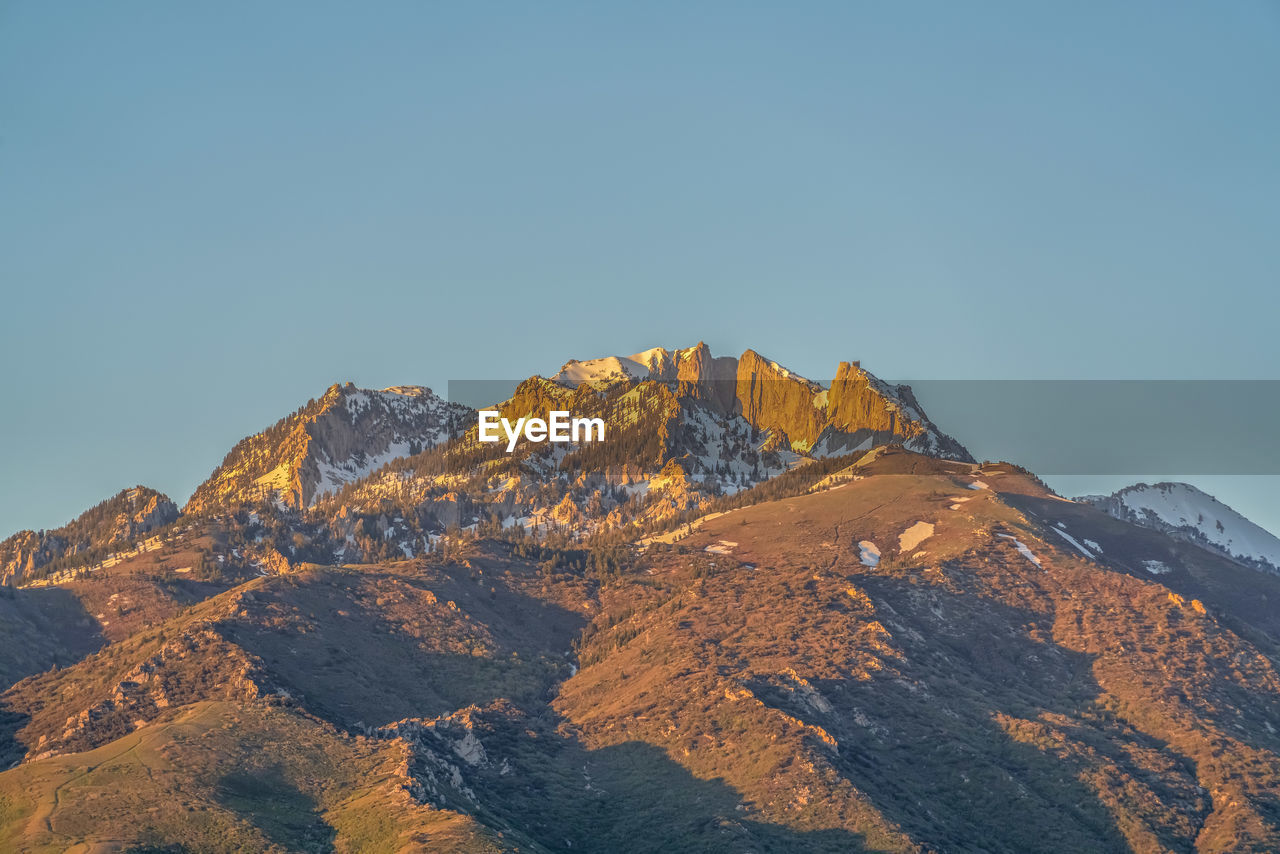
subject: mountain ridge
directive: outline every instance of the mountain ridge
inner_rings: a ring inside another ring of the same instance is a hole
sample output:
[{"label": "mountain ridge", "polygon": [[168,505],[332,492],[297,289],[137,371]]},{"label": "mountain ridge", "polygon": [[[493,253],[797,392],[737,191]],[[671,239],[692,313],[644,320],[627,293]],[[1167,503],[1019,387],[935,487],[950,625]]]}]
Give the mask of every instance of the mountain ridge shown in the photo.
[{"label": "mountain ridge", "polygon": [[1280,574],[1280,539],[1219,500],[1190,484],[1175,482],[1161,482],[1153,484],[1138,483],[1123,488],[1112,494],[1083,496],[1076,500],[1088,503],[1115,517],[1157,530],[1179,539],[1194,543],[1245,565]]},{"label": "mountain ridge", "polygon": [[394,386],[379,391],[360,389],[350,383],[333,385],[319,398],[313,400],[260,433],[252,434],[236,444],[207,480],[195,489],[183,512],[205,512],[240,500],[270,497],[294,508],[309,506],[317,496],[333,490],[372,471],[391,460],[454,438],[471,412],[469,408],[447,402],[422,386]]},{"label": "mountain ridge", "polygon": [[942,433],[926,417],[908,386],[887,384],[862,369],[859,362],[840,362],[833,382],[824,385],[797,373],[749,348],[738,357],[715,357],[703,341],[690,348],[671,350],[656,347],[627,357],[612,356],[566,363],[550,381],[570,387],[650,380],[677,383],[677,395],[709,402],[723,413],[742,415],[756,429],[776,432],[794,450],[807,452],[819,445],[820,453],[837,446],[844,452],[896,441],[927,453],[972,461],[972,457],[958,442]]},{"label": "mountain ridge", "polygon": [[60,561],[76,559],[81,562],[106,557],[113,547],[130,545],[141,535],[150,533],[176,520],[179,515],[177,506],[164,494],[140,485],[122,491],[89,509],[62,526],[46,531],[19,531],[0,542],[0,586],[14,584],[40,570],[52,567]]}]

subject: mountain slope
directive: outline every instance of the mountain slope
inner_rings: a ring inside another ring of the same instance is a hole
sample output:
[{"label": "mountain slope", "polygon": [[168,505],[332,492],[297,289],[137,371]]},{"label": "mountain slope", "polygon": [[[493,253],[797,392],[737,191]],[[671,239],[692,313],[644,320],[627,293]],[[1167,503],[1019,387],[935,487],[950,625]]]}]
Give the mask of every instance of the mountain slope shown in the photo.
[{"label": "mountain slope", "polygon": [[1078,500],[1092,504],[1112,516],[1163,532],[1175,538],[1194,543],[1244,564],[1280,574],[1280,539],[1221,502],[1190,484],[1165,482],[1152,485],[1138,484],[1120,490],[1110,496],[1085,496]]},{"label": "mountain slope", "polygon": [[349,384],[331,386],[320,399],[314,400],[266,430],[243,439],[227,455],[222,464],[196,490],[183,511],[206,512],[248,501],[272,500],[289,507],[308,507],[319,497],[376,470],[391,460],[420,452],[456,436],[473,421],[473,411],[461,405],[448,403],[421,386],[393,387],[379,391],[359,389]]},{"label": "mountain slope", "polygon": [[[855,479],[824,493],[746,508],[706,522],[671,552],[657,555],[643,587],[613,589],[579,651],[583,669],[562,688],[556,705],[599,744],[656,743],[702,778],[720,777],[741,793],[747,815],[778,823],[855,827],[876,850],[1015,851],[1112,850],[1272,850],[1280,841],[1280,817],[1271,793],[1280,780],[1280,739],[1268,722],[1280,709],[1274,640],[1238,634],[1218,620],[1227,600],[1197,600],[1136,574],[1093,560],[1010,503],[1028,499],[1070,508],[1076,534],[1087,539],[1111,521],[1054,498],[1013,469],[976,471],[971,476],[883,474],[869,466]],[[1280,586],[1269,579],[1252,595],[1280,596]],[[869,560],[859,543],[877,547],[881,559]]]},{"label": "mountain slope", "polygon": [[1255,571],[1271,543],[1209,496],[1168,485],[1134,488],[1102,501],[1067,501],[1014,464],[979,464],[926,418],[908,387],[887,384],[848,361],[825,388],[754,352],[718,358],[704,345],[567,364],[554,378],[529,377],[500,408],[508,419],[562,409],[608,422],[607,441],[580,445],[522,443],[513,451],[477,440],[473,412],[411,387],[372,392],[338,386],[273,427],[238,444],[173,525],[176,509],[142,488],[119,495],[59,531],[7,540],[15,566],[47,544],[42,564],[0,593],[0,637],[11,651],[0,673],[0,849],[26,850],[983,852],[1280,850],[1280,575]]},{"label": "mountain slope", "polygon": [[0,585],[19,583],[41,573],[104,558],[113,550],[129,546],[139,538],[176,520],[179,514],[176,505],[160,492],[142,486],[125,490],[90,509],[60,528],[41,532],[21,531],[0,542]]},{"label": "mountain slope", "polygon": [[345,736],[324,723],[271,705],[199,701],[88,752],[33,761],[0,777],[0,849],[55,854],[68,851],[304,851],[383,852],[427,850],[481,852],[512,850],[499,837],[470,818],[417,804],[406,790],[404,747]]},{"label": "mountain slope", "polygon": [[[178,796],[209,810],[211,826],[249,838],[349,840],[334,812],[343,803],[368,804],[356,823],[445,821],[475,845],[512,845],[528,851],[996,851],[1130,850],[1269,851],[1280,845],[1280,736],[1270,724],[1280,712],[1280,616],[1264,602],[1280,600],[1280,578],[1251,572],[1207,551],[1057,497],[1016,466],[954,463],[888,447],[815,482],[812,492],[727,510],[642,549],[447,536],[429,558],[345,567],[294,566],[284,574],[254,579],[67,668],[22,681],[0,697],[5,757],[24,763],[0,776],[0,839],[28,828],[88,842],[122,838],[119,822],[39,825],[41,792],[60,785],[59,814],[98,817],[122,802],[100,794],[104,748],[132,761],[134,743],[161,744],[176,727],[185,737],[159,753],[187,778],[120,770],[128,792],[174,780]],[[303,744],[262,773],[268,789],[245,791],[226,763],[250,762],[253,744]],[[164,809],[146,827],[149,845],[181,844],[197,826]],[[331,764],[398,757],[400,769],[354,782]],[[415,850],[451,850],[452,842],[426,834]],[[1171,568],[1158,576],[1142,565],[1150,555]],[[263,797],[280,803],[274,816],[260,813]]]}]

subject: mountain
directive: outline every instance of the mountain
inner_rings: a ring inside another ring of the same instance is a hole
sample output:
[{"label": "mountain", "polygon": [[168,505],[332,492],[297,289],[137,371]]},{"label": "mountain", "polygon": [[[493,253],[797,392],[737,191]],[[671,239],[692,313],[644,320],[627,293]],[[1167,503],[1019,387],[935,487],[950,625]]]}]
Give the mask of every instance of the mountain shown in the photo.
[{"label": "mountain", "polygon": [[[0,847],[35,851],[136,846],[142,850],[903,851],[1273,851],[1280,843],[1274,792],[1280,787],[1280,677],[1276,672],[1280,579],[1054,495],[1016,465],[951,462],[888,446],[819,477],[817,461],[733,496],[733,505],[642,544],[551,544],[510,531],[504,536],[449,536],[426,558],[336,566],[296,563],[283,573],[251,578],[71,665],[23,680],[0,696],[0,762],[19,764],[0,775]],[[1153,576],[1141,562],[1156,556],[1172,571]]]},{"label": "mountain", "polygon": [[317,498],[374,471],[394,459],[414,454],[455,437],[474,419],[473,409],[444,401],[423,386],[398,386],[379,391],[360,389],[350,383],[331,386],[320,399],[312,401],[274,425],[237,443],[212,475],[196,489],[183,512],[200,513],[230,507],[239,502],[269,499],[290,507],[309,507]]},{"label": "mountain", "polygon": [[62,527],[47,531],[21,531],[0,542],[0,585],[18,583],[41,573],[59,570],[63,565],[80,564],[104,558],[115,549],[131,545],[140,537],[175,521],[179,514],[176,505],[161,493],[143,486],[137,486],[123,491],[93,507]]},{"label": "mountain", "polygon": [[1106,499],[1068,500],[1013,463],[978,463],[929,421],[908,387],[887,384],[848,361],[825,386],[753,351],[719,358],[702,345],[566,364],[557,375],[528,377],[498,409],[511,418],[563,409],[607,422],[606,441],[575,445],[521,442],[514,450],[478,440],[474,412],[409,387],[372,392],[341,385],[236,447],[181,514],[157,492],[130,489],[57,531],[9,538],[0,554],[24,568],[43,542],[43,563],[0,590],[0,851],[641,851],[838,852],[1280,851],[1280,574],[1257,571],[1270,543],[1208,496],[1173,485],[1133,488]]},{"label": "mountain", "polygon": [[1274,573],[1280,573],[1280,539],[1212,496],[1189,484],[1164,482],[1151,485],[1142,483],[1127,487],[1107,496],[1085,496],[1077,500],[1092,504],[1112,516],[1163,532],[1175,538],[1191,542],[1241,563]]},{"label": "mountain", "polygon": [[625,357],[615,356],[566,363],[550,381],[570,388],[649,380],[676,385],[677,396],[707,402],[719,414],[740,415],[755,429],[771,433],[793,450],[828,456],[895,442],[941,457],[972,461],[972,457],[959,443],[939,431],[926,417],[908,386],[886,384],[853,362],[842,362],[829,388],[806,378],[749,349],[739,357],[714,357],[705,343],[676,350],[655,348]]},{"label": "mountain", "polygon": [[971,460],[966,450],[930,423],[908,387],[885,384],[853,363],[842,363],[830,390],[749,349],[739,357],[716,357],[702,342],[684,349],[655,348],[629,356],[567,362],[552,378],[529,377],[498,408],[505,418],[545,417],[550,410],[568,410],[579,416],[603,418],[611,427],[608,441],[597,446],[522,445],[509,454],[504,446],[479,443],[472,410],[444,402],[424,389],[402,388],[371,392],[340,385],[265,431],[242,440],[188,502],[186,513],[207,513],[254,505],[262,519],[283,510],[311,511],[277,526],[272,551],[285,558],[324,562],[408,557],[424,553],[448,528],[493,523],[576,535],[628,525],[643,530],[818,459],[839,457],[891,442],[945,458]]},{"label": "mountain", "polygon": [[[656,348],[629,356],[568,362],[555,376],[527,378],[498,409],[504,418],[543,417],[554,409],[602,419],[609,425],[607,442],[578,446],[522,443],[510,454],[503,445],[479,443],[475,428],[467,429],[457,440],[399,460],[314,505],[325,524],[304,531],[312,547],[305,559],[324,562],[420,555],[450,526],[495,525],[582,536],[598,531],[623,529],[640,538],[676,517],[699,514],[717,500],[765,482],[795,468],[893,443],[944,458],[972,461],[968,451],[929,422],[908,387],[885,384],[855,363],[841,363],[830,390],[749,349],[740,357],[717,357],[701,342],[693,347],[674,350]],[[289,554],[288,542],[276,547]]]}]

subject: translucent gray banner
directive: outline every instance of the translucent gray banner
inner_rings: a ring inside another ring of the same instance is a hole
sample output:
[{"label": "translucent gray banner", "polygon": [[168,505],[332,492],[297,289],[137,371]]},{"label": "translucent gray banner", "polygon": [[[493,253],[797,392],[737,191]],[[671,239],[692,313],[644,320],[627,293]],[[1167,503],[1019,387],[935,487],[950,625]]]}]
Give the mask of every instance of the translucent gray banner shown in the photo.
[{"label": "translucent gray banner", "polygon": [[909,383],[931,420],[964,444],[977,459],[1008,459],[1045,475],[1159,475],[1170,473],[1193,475],[1280,474],[1280,380],[1170,380],[954,381],[922,380]]},{"label": "translucent gray banner", "polygon": [[[943,432],[960,441],[977,460],[1008,460],[1043,475],[1280,475],[1280,380],[915,380],[907,383],[927,417]],[[508,400],[522,380],[460,380],[448,382],[449,400],[480,408]],[[744,391],[736,381],[702,382],[706,400],[732,401]],[[795,395],[763,394],[757,400],[796,401]],[[758,395],[761,380],[753,382]]]}]

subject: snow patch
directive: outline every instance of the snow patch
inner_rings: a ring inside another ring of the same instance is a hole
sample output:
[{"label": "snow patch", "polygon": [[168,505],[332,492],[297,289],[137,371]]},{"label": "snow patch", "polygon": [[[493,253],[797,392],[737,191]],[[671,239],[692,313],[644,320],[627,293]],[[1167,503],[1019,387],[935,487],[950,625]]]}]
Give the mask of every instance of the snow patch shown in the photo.
[{"label": "snow patch", "polygon": [[1059,522],[1057,527],[1050,529],[1066,540],[1087,558],[1092,560],[1095,556],[1091,551],[1065,531],[1062,529],[1063,523]]},{"label": "snow patch", "polygon": [[879,548],[872,541],[864,540],[858,543],[860,550],[860,560],[863,566],[874,567],[878,565],[881,555]]},{"label": "snow patch", "polygon": [[905,553],[912,551],[921,543],[933,535],[934,531],[934,525],[928,522],[918,521],[912,525],[899,535],[900,552]]},{"label": "snow patch", "polygon": [[737,547],[738,543],[733,541],[721,540],[716,543],[705,547],[703,551],[715,554],[726,555],[731,554],[733,549]]},{"label": "snow patch", "polygon": [[1041,561],[1031,551],[1025,544],[1011,535],[1003,534],[997,534],[998,537],[1011,540],[1019,552],[1026,558],[1035,565],[1042,568]]},{"label": "snow patch", "polygon": [[[558,384],[575,388],[584,384],[592,385],[618,380],[639,380],[649,376],[650,368],[633,357],[610,356],[586,361],[570,360],[551,380]],[[641,357],[646,354],[636,354]]]}]

